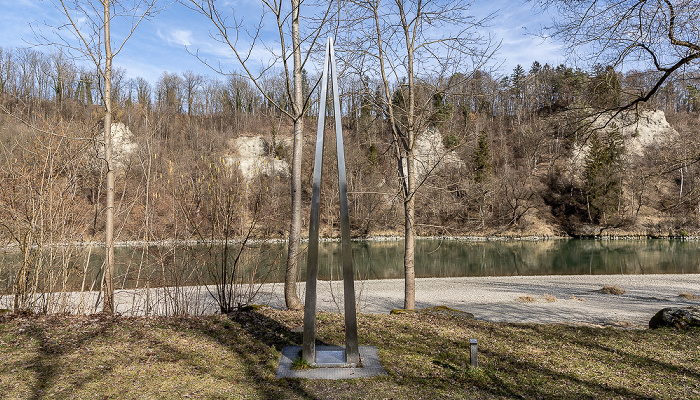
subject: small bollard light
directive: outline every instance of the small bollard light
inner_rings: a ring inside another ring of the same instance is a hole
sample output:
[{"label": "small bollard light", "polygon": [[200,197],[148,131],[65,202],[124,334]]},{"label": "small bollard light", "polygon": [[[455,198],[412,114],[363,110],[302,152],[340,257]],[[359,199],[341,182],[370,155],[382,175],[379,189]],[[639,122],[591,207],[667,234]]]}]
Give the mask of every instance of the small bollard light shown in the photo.
[{"label": "small bollard light", "polygon": [[471,367],[476,368],[478,367],[478,344],[476,339],[470,339],[470,363]]}]

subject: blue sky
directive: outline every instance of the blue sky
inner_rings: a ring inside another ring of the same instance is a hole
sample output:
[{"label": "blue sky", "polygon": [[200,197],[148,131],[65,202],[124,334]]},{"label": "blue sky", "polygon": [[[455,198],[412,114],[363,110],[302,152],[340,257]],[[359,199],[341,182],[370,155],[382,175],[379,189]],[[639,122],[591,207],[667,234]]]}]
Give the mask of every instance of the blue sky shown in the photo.
[{"label": "blue sky", "polygon": [[[211,25],[202,17],[175,2],[163,1],[164,5],[170,4],[154,18],[142,23],[115,60],[115,64],[126,70],[128,78],[143,77],[154,83],[163,72],[180,73],[189,70],[211,76],[217,75],[188,52],[199,51],[210,59],[232,66],[236,64],[226,48],[212,40],[209,36]],[[495,12],[495,17],[483,33],[501,42],[501,47],[492,63],[502,73],[509,73],[518,63],[527,70],[535,59],[541,63],[559,64],[566,61],[562,46],[534,35],[549,22],[550,15],[533,10],[531,5],[519,1],[495,0],[486,1],[476,0],[471,9],[475,15],[484,16]],[[40,31],[50,35],[52,31],[46,25],[57,25],[65,21],[65,17],[59,13],[52,0],[0,0],[0,48],[26,47],[37,42],[34,31]],[[260,8],[259,1],[254,0],[223,1],[235,7],[240,16],[255,15]],[[38,51],[51,52],[50,48],[39,46]]]}]

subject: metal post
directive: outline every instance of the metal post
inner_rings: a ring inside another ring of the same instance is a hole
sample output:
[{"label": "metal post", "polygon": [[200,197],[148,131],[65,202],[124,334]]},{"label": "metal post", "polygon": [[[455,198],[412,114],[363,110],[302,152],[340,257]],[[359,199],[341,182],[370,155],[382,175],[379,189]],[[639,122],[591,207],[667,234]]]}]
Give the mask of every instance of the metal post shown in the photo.
[{"label": "metal post", "polygon": [[345,325],[346,335],[345,361],[347,365],[356,366],[359,362],[359,352],[355,304],[354,275],[350,242],[350,232],[346,175],[340,105],[332,39],[329,37],[327,43],[321,89],[313,179],[311,211],[309,227],[309,243],[306,276],[306,286],[302,359],[314,366],[316,357],[315,344],[316,287],[318,268],[318,247],[321,179],[323,156],[323,142],[328,84],[328,74],[330,69],[334,106],[337,149],[341,221],[341,231],[344,289]]},{"label": "metal post", "polygon": [[332,39],[328,37],[328,43],[333,91],[337,150],[337,159],[341,223],[342,256],[344,288],[345,332],[346,344],[346,364],[353,365],[359,364],[359,356],[356,315],[354,281],[354,275],[350,237],[349,208],[347,194],[347,185],[342,128],[340,104],[338,90],[337,76]]},{"label": "metal post", "polygon": [[309,240],[306,275],[306,286],[304,316],[304,324],[302,354],[302,359],[311,365],[315,365],[315,321],[317,298],[317,292],[316,288],[318,268],[318,248],[320,201],[320,191],[322,170],[324,129],[325,119],[325,107],[327,91],[327,80],[329,57],[330,52],[326,51],[321,89],[321,93],[317,131],[315,158],[312,187],[312,196],[309,229]]},{"label": "metal post", "polygon": [[478,366],[478,348],[477,339],[470,339],[470,364],[472,368],[477,368]]}]

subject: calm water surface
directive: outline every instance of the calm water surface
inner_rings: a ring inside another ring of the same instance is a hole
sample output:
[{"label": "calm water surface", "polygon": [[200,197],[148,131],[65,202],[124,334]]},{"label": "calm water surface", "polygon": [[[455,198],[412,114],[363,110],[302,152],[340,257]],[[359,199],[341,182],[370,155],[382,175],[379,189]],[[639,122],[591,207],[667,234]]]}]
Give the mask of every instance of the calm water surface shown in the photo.
[{"label": "calm water surface", "polygon": [[[457,241],[419,240],[416,244],[416,276],[423,277],[503,276],[619,274],[700,273],[700,241],[664,240],[657,239],[641,240],[573,240],[520,241]],[[368,279],[399,278],[403,277],[403,241],[386,243],[362,242],[354,244],[354,258],[358,272]],[[340,256],[338,243],[333,250],[328,249],[327,253],[333,253],[333,257],[325,256],[333,260]]]},{"label": "calm water surface", "polygon": [[[667,274],[700,273],[700,241],[656,239],[614,240],[582,240],[578,239],[534,241],[466,241],[423,239],[416,241],[416,277],[453,277],[614,274]],[[152,246],[147,249],[143,247],[118,248],[115,255],[118,287],[143,287],[147,278],[151,286],[210,283],[213,275],[222,265],[222,245],[209,250],[204,246]],[[386,279],[403,277],[403,241],[352,241],[355,270],[358,279]],[[249,279],[253,270],[258,281],[283,282],[286,244],[275,243],[254,246],[239,261],[238,279]],[[319,252],[319,279],[340,279],[341,245],[337,242],[321,242]],[[100,279],[100,269],[104,256],[99,249],[93,249],[90,257],[88,282]],[[17,254],[5,253],[0,255],[0,262],[6,264],[20,261]],[[83,269],[87,255],[76,254],[71,268]],[[306,261],[304,252],[300,261],[301,270],[299,280],[303,281]],[[229,258],[229,266],[235,257],[235,251]]]}]

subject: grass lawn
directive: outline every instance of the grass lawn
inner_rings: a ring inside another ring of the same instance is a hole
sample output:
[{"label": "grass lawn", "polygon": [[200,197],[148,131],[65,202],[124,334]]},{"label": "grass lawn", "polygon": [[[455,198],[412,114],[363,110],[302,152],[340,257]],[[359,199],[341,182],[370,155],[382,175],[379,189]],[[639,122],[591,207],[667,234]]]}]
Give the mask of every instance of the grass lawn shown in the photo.
[{"label": "grass lawn", "polygon": [[[553,325],[506,324],[476,321],[457,315],[415,314],[358,316],[360,344],[377,346],[382,364],[389,376],[366,379],[335,381],[276,379],[275,373],[282,346],[301,343],[301,335],[291,329],[302,325],[303,314],[265,308],[230,315],[193,318],[135,318],[92,316],[0,316],[0,397],[9,399],[62,398],[164,398],[245,398],[258,399],[303,398],[437,399],[442,398],[632,398],[700,399],[700,331],[640,330]],[[339,314],[318,314],[318,336],[320,343],[343,344],[343,319]],[[469,338],[479,339],[479,369],[469,369]]]}]

